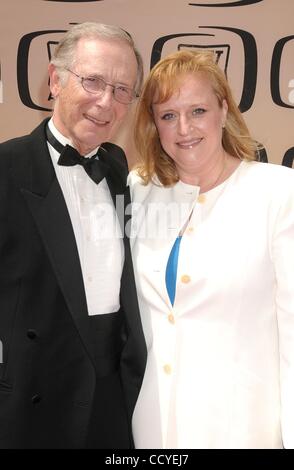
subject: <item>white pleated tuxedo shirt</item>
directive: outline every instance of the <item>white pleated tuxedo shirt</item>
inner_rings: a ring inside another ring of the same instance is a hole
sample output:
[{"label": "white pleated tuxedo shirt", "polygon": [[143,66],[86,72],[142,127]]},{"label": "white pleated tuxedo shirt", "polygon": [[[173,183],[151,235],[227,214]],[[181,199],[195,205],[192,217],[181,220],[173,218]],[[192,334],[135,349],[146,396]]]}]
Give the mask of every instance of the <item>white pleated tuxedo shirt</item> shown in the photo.
[{"label": "white pleated tuxedo shirt", "polygon": [[[108,186],[105,178],[97,185],[88,175],[80,164],[70,167],[58,165],[59,153],[48,143],[49,150],[59,184],[60,184],[71,220],[79,254],[89,315],[105,314],[118,311],[120,307],[119,295],[124,256],[124,250],[121,230]],[[49,123],[50,130],[62,145],[73,144],[58,132],[51,119]],[[89,158],[97,152],[97,148],[84,157]]]},{"label": "white pleated tuxedo shirt", "polygon": [[[231,448],[294,448],[294,170],[276,165],[253,162],[242,162],[232,175],[223,183],[206,193],[199,195],[199,188],[179,182],[170,188],[163,188],[160,183],[143,186],[135,172],[129,176],[133,205],[133,225],[132,252],[141,314],[148,352],[146,372],[133,417],[133,431],[136,448],[200,448],[204,449]],[[188,219],[192,209],[193,213],[181,242],[178,267],[175,302],[171,305],[165,283],[166,264],[175,239]]]}]

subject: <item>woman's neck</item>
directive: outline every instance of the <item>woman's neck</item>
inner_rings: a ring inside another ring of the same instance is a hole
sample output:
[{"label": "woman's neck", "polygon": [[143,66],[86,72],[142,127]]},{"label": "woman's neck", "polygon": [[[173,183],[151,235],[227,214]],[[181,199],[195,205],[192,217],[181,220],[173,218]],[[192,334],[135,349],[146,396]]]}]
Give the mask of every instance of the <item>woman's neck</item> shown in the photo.
[{"label": "woman's neck", "polygon": [[240,160],[230,155],[225,152],[223,152],[219,159],[213,164],[207,167],[200,171],[196,174],[190,173],[184,174],[180,174],[180,180],[187,184],[198,186],[200,187],[200,193],[206,192],[214,188],[225,181],[235,170],[240,164]]}]

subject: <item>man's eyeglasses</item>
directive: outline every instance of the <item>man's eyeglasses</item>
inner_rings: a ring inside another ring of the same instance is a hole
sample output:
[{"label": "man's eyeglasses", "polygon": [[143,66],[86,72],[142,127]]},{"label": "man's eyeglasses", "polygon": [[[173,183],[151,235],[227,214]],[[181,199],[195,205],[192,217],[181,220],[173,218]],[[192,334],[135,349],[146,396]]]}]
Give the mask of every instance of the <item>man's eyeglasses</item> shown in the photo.
[{"label": "man's eyeglasses", "polygon": [[97,77],[83,77],[77,74],[69,69],[65,69],[80,79],[82,85],[85,91],[94,94],[99,95],[103,94],[107,86],[112,87],[115,100],[123,104],[129,104],[135,100],[139,95],[132,89],[123,85],[114,85],[106,82],[103,78]]}]

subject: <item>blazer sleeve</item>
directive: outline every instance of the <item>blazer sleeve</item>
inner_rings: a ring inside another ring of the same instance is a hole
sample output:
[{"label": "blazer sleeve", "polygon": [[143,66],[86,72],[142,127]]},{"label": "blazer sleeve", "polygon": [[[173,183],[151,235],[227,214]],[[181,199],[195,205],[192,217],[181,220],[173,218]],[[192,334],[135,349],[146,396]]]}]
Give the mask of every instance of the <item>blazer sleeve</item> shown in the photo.
[{"label": "blazer sleeve", "polygon": [[276,302],[279,338],[281,403],[281,419],[283,444],[285,448],[294,448],[294,171],[293,171],[283,188],[283,197],[277,214],[272,243],[272,254],[275,268],[277,284],[276,293]]}]

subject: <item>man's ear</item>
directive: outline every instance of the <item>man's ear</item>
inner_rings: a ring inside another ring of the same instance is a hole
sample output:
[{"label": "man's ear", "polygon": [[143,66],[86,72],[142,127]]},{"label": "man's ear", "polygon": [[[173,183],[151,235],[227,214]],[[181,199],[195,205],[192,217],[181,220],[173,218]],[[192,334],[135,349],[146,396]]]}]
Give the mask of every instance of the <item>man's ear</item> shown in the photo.
[{"label": "man's ear", "polygon": [[51,94],[54,99],[58,97],[60,91],[61,85],[60,83],[60,79],[55,66],[51,62],[48,67],[49,81],[50,90]]}]

